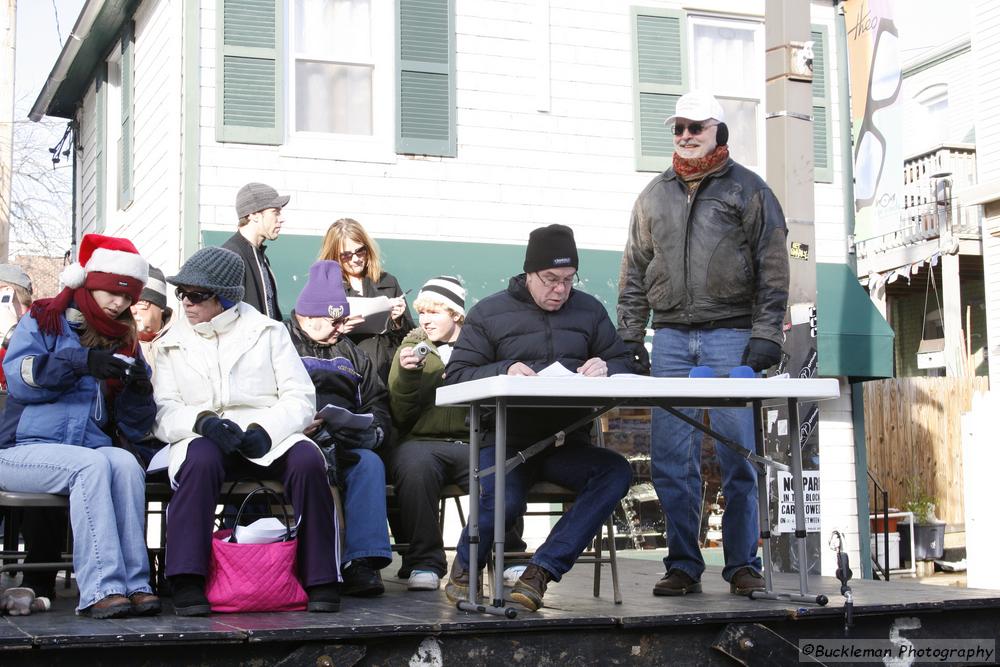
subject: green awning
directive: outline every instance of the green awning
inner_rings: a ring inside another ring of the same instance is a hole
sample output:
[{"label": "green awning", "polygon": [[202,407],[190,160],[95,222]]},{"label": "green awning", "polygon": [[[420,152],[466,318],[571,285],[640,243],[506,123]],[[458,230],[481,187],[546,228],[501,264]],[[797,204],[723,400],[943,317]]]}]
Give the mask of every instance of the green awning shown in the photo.
[{"label": "green awning", "polygon": [[872,378],[893,377],[894,332],[871,301],[867,292],[859,283],[849,266],[845,264],[817,263],[817,286],[818,374],[822,376],[846,376],[856,380]]}]

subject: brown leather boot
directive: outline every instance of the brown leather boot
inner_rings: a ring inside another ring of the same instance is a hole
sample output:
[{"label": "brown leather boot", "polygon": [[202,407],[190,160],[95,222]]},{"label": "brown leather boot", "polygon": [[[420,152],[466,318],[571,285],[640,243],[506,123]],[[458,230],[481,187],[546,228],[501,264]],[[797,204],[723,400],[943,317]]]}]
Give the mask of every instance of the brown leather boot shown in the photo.
[{"label": "brown leather boot", "polygon": [[149,616],[158,615],[161,611],[161,604],[160,600],[156,595],[146,592],[135,592],[130,595],[129,599],[131,606],[131,613],[135,616]]},{"label": "brown leather boot", "polygon": [[80,612],[80,615],[89,616],[96,619],[102,619],[119,618],[127,616],[131,613],[132,606],[128,598],[123,595],[117,594],[113,594],[106,597]]},{"label": "brown leather boot", "polygon": [[545,593],[548,583],[552,578],[549,572],[540,566],[530,563],[515,585],[511,595],[512,600],[516,601],[530,611],[536,611],[543,606],[542,599]]}]

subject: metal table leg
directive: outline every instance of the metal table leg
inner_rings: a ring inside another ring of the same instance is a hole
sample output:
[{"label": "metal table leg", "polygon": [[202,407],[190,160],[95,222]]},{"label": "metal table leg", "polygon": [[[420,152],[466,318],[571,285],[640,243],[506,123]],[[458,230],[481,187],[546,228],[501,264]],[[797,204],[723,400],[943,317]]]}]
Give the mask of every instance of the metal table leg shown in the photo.
[{"label": "metal table leg", "polygon": [[[763,545],[763,570],[766,592],[773,592],[773,564],[771,554],[771,538],[769,504],[769,490],[767,470],[764,466],[756,465],[758,482],[758,502],[760,535]],[[760,400],[754,400],[752,404],[754,428],[754,442],[756,454],[762,458],[765,454],[763,437],[762,404]]]},{"label": "metal table leg", "polygon": [[[517,614],[515,609],[502,607],[502,569],[499,574],[501,586],[501,605],[484,605],[480,603],[477,596],[480,586],[478,560],[478,551],[480,543],[479,526],[479,500],[480,496],[479,459],[481,432],[481,407],[479,403],[473,403],[470,408],[470,454],[469,492],[470,496],[468,528],[469,544],[469,600],[459,600],[456,605],[458,609],[514,618]],[[505,453],[501,456],[499,443],[506,440],[506,401],[501,411],[501,399],[497,400],[497,455],[495,459],[497,470],[496,491],[495,498],[499,499],[496,506],[499,517],[498,529],[502,532],[504,523],[503,464]],[[502,554],[503,534],[499,539],[502,565]]]},{"label": "metal table leg", "polygon": [[799,440],[799,416],[797,399],[789,398],[787,402],[788,410],[789,438],[791,453],[791,469],[795,515],[795,534],[799,565],[799,579],[800,589],[799,594],[772,592],[769,580],[766,591],[757,591],[750,594],[751,599],[763,599],[784,600],[822,605],[828,604],[828,597],[822,594],[810,595],[808,591],[808,573],[809,565],[806,539],[807,535],[804,511],[804,495],[802,475],[803,471],[801,449],[802,444]]}]

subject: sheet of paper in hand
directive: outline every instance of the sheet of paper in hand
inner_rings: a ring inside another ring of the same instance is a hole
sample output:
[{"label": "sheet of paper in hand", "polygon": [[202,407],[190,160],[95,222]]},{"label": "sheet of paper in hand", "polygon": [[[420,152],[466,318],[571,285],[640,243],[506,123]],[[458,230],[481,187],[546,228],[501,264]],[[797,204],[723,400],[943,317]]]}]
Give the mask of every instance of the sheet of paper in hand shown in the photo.
[{"label": "sheet of paper in hand", "polygon": [[335,405],[329,404],[319,411],[318,416],[326,422],[328,430],[333,433],[342,428],[354,429],[358,430],[368,428],[373,422],[374,416],[370,413],[356,414],[350,411]]},{"label": "sheet of paper in hand", "polygon": [[578,375],[578,374],[568,369],[559,362],[557,360],[542,370],[538,371],[537,375],[541,377],[573,377]]},{"label": "sheet of paper in hand", "polygon": [[385,295],[371,298],[361,297],[348,297],[351,316],[360,315],[364,317],[364,321],[356,326],[350,333],[355,334],[361,333],[376,334],[384,333],[387,329],[391,310],[390,300]]}]

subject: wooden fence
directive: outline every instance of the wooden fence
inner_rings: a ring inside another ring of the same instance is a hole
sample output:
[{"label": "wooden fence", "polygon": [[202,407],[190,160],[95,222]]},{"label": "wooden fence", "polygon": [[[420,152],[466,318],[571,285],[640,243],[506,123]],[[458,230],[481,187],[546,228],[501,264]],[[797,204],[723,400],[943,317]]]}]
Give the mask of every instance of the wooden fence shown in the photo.
[{"label": "wooden fence", "polygon": [[970,377],[912,377],[868,382],[864,383],[865,429],[869,468],[889,493],[889,505],[902,509],[911,496],[914,488],[930,495],[936,504],[936,516],[950,524],[964,524],[962,447],[960,418],[962,414],[970,410],[973,394],[988,390],[988,378],[984,376]]}]

